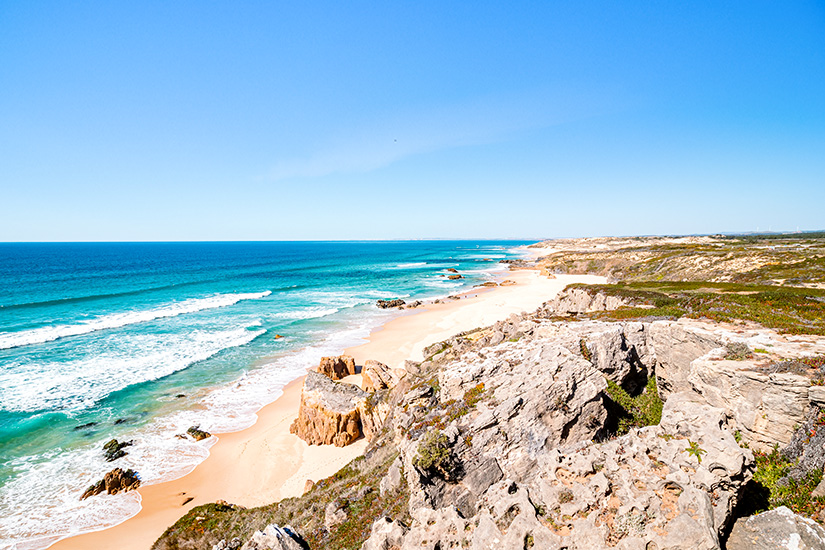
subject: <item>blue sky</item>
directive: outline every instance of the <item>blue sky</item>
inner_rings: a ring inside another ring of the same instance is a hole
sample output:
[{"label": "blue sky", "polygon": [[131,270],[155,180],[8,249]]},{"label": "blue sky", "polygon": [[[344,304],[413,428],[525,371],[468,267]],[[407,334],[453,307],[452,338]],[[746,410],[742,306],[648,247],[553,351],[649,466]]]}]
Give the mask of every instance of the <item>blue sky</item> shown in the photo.
[{"label": "blue sky", "polygon": [[825,3],[820,2],[224,2],[49,2],[5,0],[0,9],[0,241],[107,240],[227,240],[565,237],[569,236],[702,233],[825,228]]}]

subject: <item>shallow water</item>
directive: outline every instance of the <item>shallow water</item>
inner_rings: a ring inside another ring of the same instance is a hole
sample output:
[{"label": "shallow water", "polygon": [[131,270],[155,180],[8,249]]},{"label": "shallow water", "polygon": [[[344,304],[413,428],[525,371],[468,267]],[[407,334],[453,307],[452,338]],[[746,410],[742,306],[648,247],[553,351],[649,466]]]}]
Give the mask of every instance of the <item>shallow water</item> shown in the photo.
[{"label": "shallow water", "polygon": [[[431,298],[451,294],[488,279],[503,268],[497,260],[520,255],[515,247],[527,243],[508,241],[413,241],[377,242],[0,244],[0,548],[41,548],[64,536],[114,524],[138,512],[140,503],[135,493],[78,500],[84,489],[113,467],[134,468],[146,484],[181,476],[206,457],[209,443],[173,437],[195,424],[210,432],[234,431],[254,424],[256,410],[280,396],[282,388],[321,358],[358,343],[392,314],[374,307],[376,298]],[[127,456],[114,463],[106,463],[99,448],[112,438],[135,441]],[[447,267],[457,268],[467,278],[451,282],[443,276]]]}]

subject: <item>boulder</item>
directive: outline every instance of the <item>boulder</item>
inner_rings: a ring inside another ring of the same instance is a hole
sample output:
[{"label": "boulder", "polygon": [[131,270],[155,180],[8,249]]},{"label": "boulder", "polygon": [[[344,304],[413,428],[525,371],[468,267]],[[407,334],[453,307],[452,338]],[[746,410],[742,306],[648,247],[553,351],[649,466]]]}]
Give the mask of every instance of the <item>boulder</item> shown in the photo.
[{"label": "boulder", "polygon": [[465,278],[461,275],[458,274],[448,275],[447,279],[452,280],[456,280]]},{"label": "boulder", "polygon": [[452,273],[458,273],[458,270],[454,268],[447,268],[446,271]]},{"label": "boulder", "polygon": [[311,445],[332,444],[341,447],[348,445],[360,437],[362,433],[360,414],[357,407],[370,395],[354,385],[336,382],[318,372],[308,372],[303,386],[298,417],[290,427],[290,431]]},{"label": "boulder", "polygon": [[366,391],[372,392],[377,390],[391,388],[396,385],[398,378],[394,372],[386,364],[370,359],[365,361],[362,371],[362,388]]},{"label": "boulder", "polygon": [[274,524],[270,524],[262,531],[258,531],[254,532],[250,540],[243,545],[241,550],[303,550],[304,546],[301,543],[302,539],[291,527],[287,526],[282,528]]},{"label": "boulder", "polygon": [[825,548],[825,527],[811,520],[794,513],[786,507],[782,507],[738,520],[734,526],[726,546],[727,550],[771,550],[782,549],[805,550],[820,550]]},{"label": "boulder", "polygon": [[500,283],[499,286],[512,286],[517,284],[515,281],[511,280],[507,279],[509,280],[505,280]]},{"label": "boulder", "polygon": [[136,489],[140,486],[141,482],[137,472],[130,469],[126,470],[120,468],[116,468],[105,474],[103,479],[92,485],[84,492],[80,498],[82,500],[101,493],[105,491],[106,493],[111,495]]},{"label": "boulder", "polygon": [[343,355],[335,357],[322,357],[319,365],[316,371],[334,380],[339,380],[350,375],[356,374],[356,366],[354,360],[351,356]]}]

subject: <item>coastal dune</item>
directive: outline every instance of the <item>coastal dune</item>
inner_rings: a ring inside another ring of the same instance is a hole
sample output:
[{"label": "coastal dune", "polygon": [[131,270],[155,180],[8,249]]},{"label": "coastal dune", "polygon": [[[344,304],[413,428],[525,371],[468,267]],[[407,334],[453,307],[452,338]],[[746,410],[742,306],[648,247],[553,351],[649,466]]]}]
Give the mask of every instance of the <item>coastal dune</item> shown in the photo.
[{"label": "coastal dune", "polygon": [[[333,474],[364,451],[367,441],[363,438],[346,447],[310,446],[289,431],[290,425],[297,416],[303,377],[287,385],[281,397],[259,411],[257,424],[242,431],[218,435],[218,441],[210,450],[210,456],[189,474],[177,480],[139,488],[143,507],[137,515],[114,527],[65,539],[52,546],[55,550],[96,549],[147,550],[158,537],[180,517],[195,506],[220,500],[247,507],[259,506],[302,494],[307,480],[317,481]],[[603,283],[605,278],[591,275],[560,275],[551,279],[531,270],[507,272],[507,278],[515,284],[490,288],[477,288],[464,292],[460,298],[404,312],[371,334],[367,343],[345,350],[360,366],[368,359],[375,359],[393,367],[402,366],[405,360],[421,360],[424,347],[460,332],[489,325],[510,315],[533,310],[572,283]],[[344,381],[360,384],[360,375],[353,375]]]}]

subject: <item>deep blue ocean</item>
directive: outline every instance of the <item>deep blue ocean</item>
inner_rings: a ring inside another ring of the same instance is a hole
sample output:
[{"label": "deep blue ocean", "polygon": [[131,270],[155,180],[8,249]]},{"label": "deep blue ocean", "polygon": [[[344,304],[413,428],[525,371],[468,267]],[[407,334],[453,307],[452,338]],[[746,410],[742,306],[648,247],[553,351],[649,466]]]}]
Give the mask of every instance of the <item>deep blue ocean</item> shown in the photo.
[{"label": "deep blue ocean", "polygon": [[[78,500],[84,489],[114,466],[137,469],[145,485],[181,476],[206,457],[211,441],[199,442],[174,437],[194,424],[210,432],[228,432],[252,425],[257,409],[279,397],[283,387],[325,356],[361,342],[371,330],[398,313],[379,310],[374,304],[378,298],[424,299],[445,296],[492,278],[502,268],[499,259],[519,257],[521,241],[411,241],[401,242],[108,243],[0,244],[0,548],[41,548],[69,534],[88,531],[121,521],[140,510],[136,493]],[[127,456],[112,464],[104,461],[100,447],[112,438],[135,441]],[[443,276],[448,267],[458,269],[466,279],[452,281]]]}]

